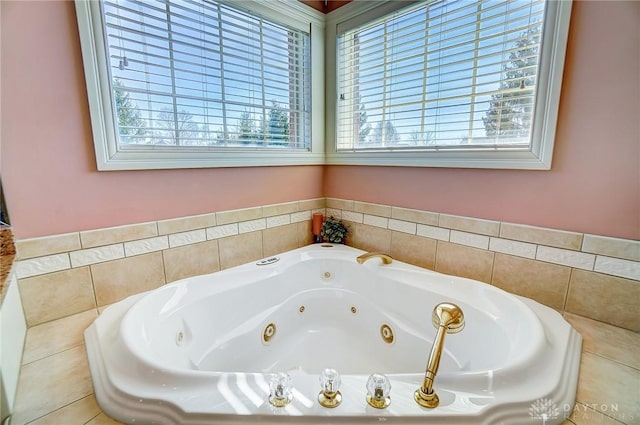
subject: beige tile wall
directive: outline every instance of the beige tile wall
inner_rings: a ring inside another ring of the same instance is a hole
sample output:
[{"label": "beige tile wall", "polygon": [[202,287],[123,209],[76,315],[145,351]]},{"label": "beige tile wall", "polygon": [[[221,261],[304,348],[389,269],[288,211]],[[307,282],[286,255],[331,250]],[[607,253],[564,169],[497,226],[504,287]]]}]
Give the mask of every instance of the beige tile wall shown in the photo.
[{"label": "beige tile wall", "polygon": [[640,242],[488,220],[484,220],[341,199],[326,198],[326,214],[344,219],[350,230],[347,243],[358,248],[388,252],[396,259],[441,272],[474,279],[489,283],[513,293],[532,298],[561,312],[572,313],[638,332],[640,327]]},{"label": "beige tile wall", "polygon": [[346,243],[365,250],[383,251],[402,261],[441,272],[483,281],[517,294],[529,297],[563,312],[572,313],[635,331],[640,330],[640,242],[438,213],[334,198],[321,198],[103,229],[17,241],[18,259],[16,270],[28,325],[32,326],[112,303],[132,294],[151,289],[184,277],[217,271],[311,243],[310,219],[312,212],[319,211],[344,219],[350,230]]},{"label": "beige tile wall", "polygon": [[156,288],[167,283],[186,277],[213,272],[306,245],[312,242],[311,229],[311,216],[314,211],[325,211],[325,198],[315,199],[152,222],[17,241],[17,262],[15,267],[27,324],[31,327],[108,305],[131,295]]},{"label": "beige tile wall", "polygon": [[447,273],[474,278],[531,298],[564,312],[565,318],[582,334],[584,341],[576,408],[564,425],[617,424],[640,424],[637,395],[640,364],[638,360],[640,317],[638,304],[640,283],[640,242],[498,222],[340,199],[322,198],[134,225],[18,241],[18,260],[16,267],[25,314],[29,324],[14,418],[16,424],[42,425],[63,423],[118,424],[100,411],[94,398],[81,334],[106,305],[125,297],[184,277],[216,271],[311,243],[311,212],[319,211],[344,219],[350,228],[347,243],[362,249],[386,251],[399,260]]}]

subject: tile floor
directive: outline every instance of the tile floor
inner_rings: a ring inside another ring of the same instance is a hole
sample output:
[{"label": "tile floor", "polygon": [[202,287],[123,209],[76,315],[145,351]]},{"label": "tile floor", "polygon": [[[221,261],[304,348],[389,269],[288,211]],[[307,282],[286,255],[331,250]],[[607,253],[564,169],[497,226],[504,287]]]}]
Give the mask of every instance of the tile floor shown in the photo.
[{"label": "tile floor", "polygon": [[[32,327],[28,331],[14,414],[11,425],[108,425],[120,424],[102,412],[95,399],[88,367],[82,332],[99,313],[96,309]],[[583,336],[583,351],[577,397],[578,402],[572,416],[562,425],[640,425],[640,334],[567,313],[565,317]]]}]

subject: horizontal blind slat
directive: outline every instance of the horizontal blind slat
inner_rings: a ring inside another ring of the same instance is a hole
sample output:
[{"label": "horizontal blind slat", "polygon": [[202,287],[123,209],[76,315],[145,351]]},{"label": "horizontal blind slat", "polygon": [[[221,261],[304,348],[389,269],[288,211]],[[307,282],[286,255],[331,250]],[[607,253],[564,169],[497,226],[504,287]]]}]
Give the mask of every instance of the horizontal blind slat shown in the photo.
[{"label": "horizontal blind slat", "polygon": [[290,29],[214,1],[184,0],[180,2],[150,3],[138,0],[120,0],[104,2],[104,28],[114,82],[115,111],[119,122],[120,142],[126,144],[208,145],[259,148],[285,144],[291,148],[309,149],[310,62],[309,32]]},{"label": "horizontal blind slat", "polygon": [[[523,137],[522,133],[529,133],[535,98],[535,81],[538,64],[540,21],[544,12],[544,2],[536,0],[515,2],[475,2],[453,0],[428,4],[421,7],[339,35],[339,64],[338,145],[351,148],[362,145],[408,143],[413,138],[424,138],[427,131],[439,141],[475,140],[480,144],[497,137]],[[491,131],[486,122],[505,128]],[[369,125],[368,135],[363,138],[359,131]],[[460,135],[452,138],[457,131]]]}]

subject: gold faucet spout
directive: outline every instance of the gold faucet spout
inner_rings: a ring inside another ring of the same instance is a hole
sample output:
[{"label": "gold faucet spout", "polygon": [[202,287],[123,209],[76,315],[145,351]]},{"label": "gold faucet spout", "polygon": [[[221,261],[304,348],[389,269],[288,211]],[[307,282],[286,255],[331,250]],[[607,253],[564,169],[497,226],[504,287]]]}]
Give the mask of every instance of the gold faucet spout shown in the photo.
[{"label": "gold faucet spout", "polygon": [[387,254],[382,253],[378,252],[368,252],[357,257],[356,260],[359,264],[362,264],[368,260],[372,258],[379,258],[382,260],[383,264],[389,264],[393,261],[392,257]]},{"label": "gold faucet spout", "polygon": [[464,316],[462,311],[457,305],[450,303],[441,303],[434,308],[432,317],[434,326],[437,330],[427,365],[424,380],[422,385],[419,389],[415,391],[414,398],[418,404],[424,407],[431,408],[437,407],[439,403],[439,399],[433,388],[434,381],[438,370],[444,344],[444,338],[447,333],[456,333],[461,331],[464,327]]}]

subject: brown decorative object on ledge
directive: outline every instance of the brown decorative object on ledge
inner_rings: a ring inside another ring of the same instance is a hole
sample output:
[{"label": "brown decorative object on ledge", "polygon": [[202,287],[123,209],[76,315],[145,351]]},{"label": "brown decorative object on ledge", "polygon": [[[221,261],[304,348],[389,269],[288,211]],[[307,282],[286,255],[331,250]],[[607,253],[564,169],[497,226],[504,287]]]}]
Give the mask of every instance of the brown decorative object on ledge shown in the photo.
[{"label": "brown decorative object on ledge", "polygon": [[2,224],[0,224],[0,256],[4,257],[10,255],[15,255],[16,252],[15,247],[13,240],[13,234],[10,226]]},{"label": "brown decorative object on ledge", "polygon": [[14,243],[12,229],[8,226],[0,223],[0,305],[5,295],[8,280],[8,276],[15,257],[16,252]]},{"label": "brown decorative object on ledge", "polygon": [[323,214],[321,213],[314,213],[312,217],[312,232],[314,239],[314,243],[317,243],[322,242],[322,236],[321,236],[323,221]]}]

